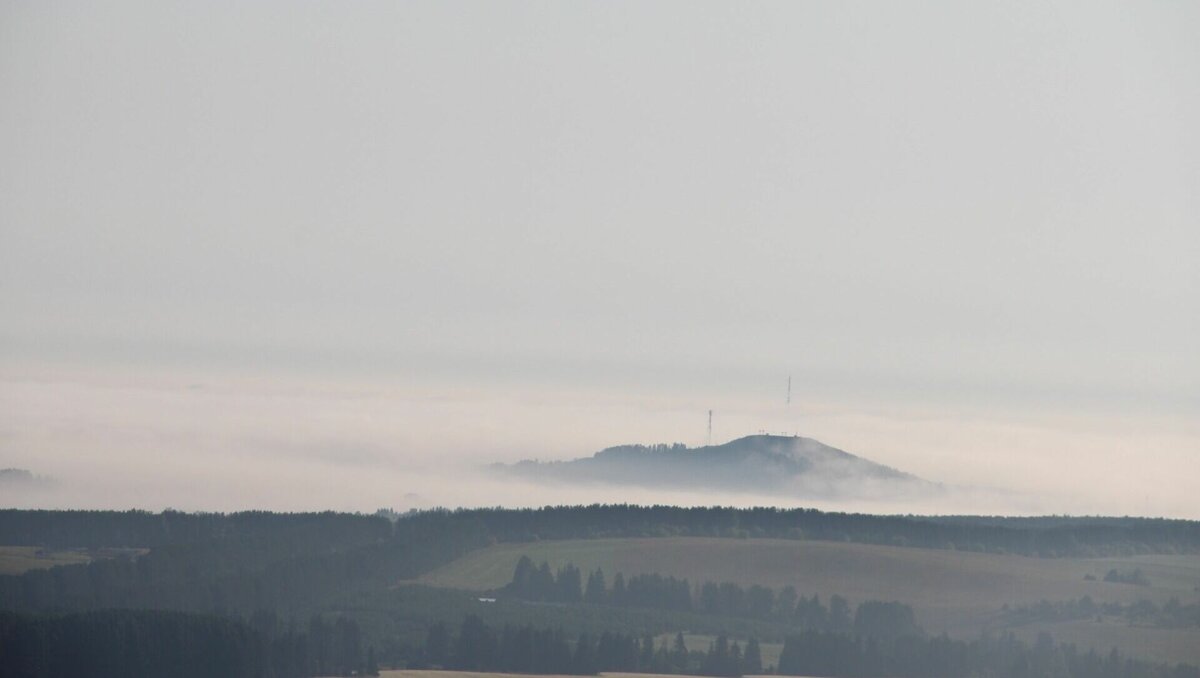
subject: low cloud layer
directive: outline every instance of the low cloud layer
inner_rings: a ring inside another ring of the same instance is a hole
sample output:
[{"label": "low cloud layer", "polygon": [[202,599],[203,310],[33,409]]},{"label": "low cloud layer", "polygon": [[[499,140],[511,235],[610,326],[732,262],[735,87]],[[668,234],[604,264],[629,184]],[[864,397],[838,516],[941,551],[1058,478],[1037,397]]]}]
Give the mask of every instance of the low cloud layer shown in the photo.
[{"label": "low cloud layer", "polygon": [[[1200,126],[1200,3],[957,2],[901,3],[520,3],[235,2],[0,3],[0,463],[58,479],[54,488],[0,489],[0,506],[335,509],[604,501],[757,504],[778,498],[588,486],[527,486],[481,474],[487,462],[577,458],[622,442],[704,444],[710,408],[717,443],[760,431],[804,435],[958,490],[933,500],[794,503],[874,511],[1124,513],[1200,517],[1194,482],[1200,445],[1200,300]],[[793,407],[784,407],[787,375],[795,376]]]},{"label": "low cloud layer", "polygon": [[607,502],[806,506],[855,511],[938,513],[1089,513],[1200,517],[1200,500],[1179,479],[1189,473],[1190,455],[1200,439],[1195,427],[1185,421],[1032,415],[985,418],[947,409],[942,417],[923,410],[891,411],[845,403],[798,403],[795,410],[732,398],[717,411],[715,432],[719,440],[786,426],[870,459],[946,485],[945,493],[873,499],[868,487],[844,500],[813,496],[655,489],[603,484],[536,483],[488,472],[487,463],[528,458],[569,459],[624,442],[705,442],[705,410],[685,396],[658,393],[626,399],[600,389],[575,391],[552,386],[474,389],[429,386],[418,381],[388,383],[233,377],[161,372],[137,378],[95,371],[8,370],[0,384],[0,467],[19,467],[56,480],[51,484],[4,488],[0,504],[19,507],[184,509],[228,511],[242,509],[372,511],[376,509]]}]

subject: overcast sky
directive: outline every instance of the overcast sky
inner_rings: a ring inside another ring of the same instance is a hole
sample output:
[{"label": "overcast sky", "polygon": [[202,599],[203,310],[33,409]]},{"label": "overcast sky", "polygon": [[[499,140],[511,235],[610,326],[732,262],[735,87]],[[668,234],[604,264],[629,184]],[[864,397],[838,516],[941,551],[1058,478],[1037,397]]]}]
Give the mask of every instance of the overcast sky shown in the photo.
[{"label": "overcast sky", "polygon": [[[716,408],[719,438],[785,427],[925,476],[974,484],[999,477],[1008,488],[1052,475],[1065,498],[1083,460],[1101,458],[1091,496],[1044,507],[1200,516],[1182,481],[1200,462],[1200,4],[1185,2],[434,3],[0,2],[0,412],[0,462],[69,477],[73,468],[130,453],[127,475],[144,466],[130,440],[156,430],[155,453],[179,462],[173,479],[186,485],[188,460],[215,450],[287,464],[320,438],[322,464],[366,463],[338,455],[369,437],[370,459],[567,457],[625,441],[703,443],[705,411]],[[362,433],[352,419],[321,419],[345,406],[347,392],[375,403],[391,425]],[[252,505],[263,495],[211,492],[190,502],[196,508]],[[274,398],[283,384],[308,390],[304,406],[290,411]],[[1157,476],[1120,475],[1133,455]],[[87,501],[119,505],[135,499],[108,493]],[[794,379],[794,408],[782,408],[788,375]],[[284,490],[272,506],[304,506]],[[456,402],[435,416],[418,403]],[[390,488],[363,499],[383,506]]]}]

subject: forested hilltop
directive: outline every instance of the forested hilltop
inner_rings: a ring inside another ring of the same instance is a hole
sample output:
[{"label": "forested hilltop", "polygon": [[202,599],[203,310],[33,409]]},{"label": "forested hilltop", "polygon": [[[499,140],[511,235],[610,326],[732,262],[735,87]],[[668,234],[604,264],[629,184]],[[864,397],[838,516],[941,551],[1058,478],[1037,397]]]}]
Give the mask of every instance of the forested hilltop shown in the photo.
[{"label": "forested hilltop", "polygon": [[759,434],[744,437],[722,444],[691,448],[678,443],[670,445],[625,445],[604,449],[591,456],[567,461],[542,462],[527,460],[510,465],[498,464],[491,466],[494,470],[535,479],[563,482],[607,483],[628,486],[688,488],[751,492],[796,498],[870,496],[883,494],[926,495],[942,491],[941,486],[806,437]]},{"label": "forested hilltop", "polygon": [[[0,546],[39,549],[82,549],[96,557],[90,562],[0,576],[0,612],[5,612],[6,660],[41,661],[10,651],[36,641],[48,648],[74,633],[89,636],[113,632],[106,619],[129,631],[122,644],[155,637],[157,625],[180,629],[172,638],[193,634],[227,653],[246,675],[277,676],[365,670],[374,658],[383,666],[408,666],[427,661],[427,635],[439,623],[455,628],[465,616],[476,615],[500,636],[533,624],[546,638],[597,639],[607,633],[722,635],[779,644],[805,630],[839,634],[792,641],[854,652],[854,627],[808,623],[802,609],[817,613],[821,603],[792,606],[788,615],[759,614],[751,607],[704,604],[705,586],[693,594],[696,604],[625,605],[611,592],[567,604],[549,604],[516,596],[483,603],[474,592],[414,585],[415,578],[491,545],[613,538],[700,537],[815,540],[1037,556],[1039,560],[1070,556],[1200,553],[1200,522],[1114,518],[978,519],[848,514],[799,509],[596,505],[519,509],[476,509],[369,515],[329,513],[283,514],[263,512],[219,513],[0,510]],[[671,581],[629,571],[627,581],[672,591]],[[172,653],[193,651],[186,645],[166,645],[143,661],[169,661]],[[335,655],[312,645],[318,638],[341,638]],[[920,652],[942,648],[930,637]],[[103,643],[87,645],[104,657]],[[150,611],[168,611],[186,616],[152,615]],[[27,675],[47,675],[40,664]],[[839,591],[806,591],[826,597]]]}]

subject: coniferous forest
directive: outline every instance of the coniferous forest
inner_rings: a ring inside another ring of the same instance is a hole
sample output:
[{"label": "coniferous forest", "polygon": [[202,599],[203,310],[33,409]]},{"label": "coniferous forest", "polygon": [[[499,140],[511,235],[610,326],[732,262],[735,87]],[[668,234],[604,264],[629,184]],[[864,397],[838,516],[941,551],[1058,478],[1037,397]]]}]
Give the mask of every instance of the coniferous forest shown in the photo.
[{"label": "coniferous forest", "polygon": [[[1161,665],[1099,648],[1078,648],[1046,638],[1030,644],[1009,636],[958,641],[925,633],[904,601],[849,600],[837,591],[807,591],[714,581],[693,581],[653,572],[606,572],[520,560],[508,585],[494,592],[495,602],[479,602],[475,594],[414,583],[420,575],[492,544],[596,538],[687,536],[847,541],[914,548],[1021,554],[1042,559],[1078,554],[1186,553],[1200,550],[1198,524],[1185,521],[1108,519],[987,520],[865,516],[804,510],[648,507],[618,505],[515,510],[497,509],[366,515],[246,513],[224,514],[70,511],[0,511],[0,545],[111,551],[91,561],[0,576],[0,676],[28,676],[93,676],[244,676],[275,677],[364,674],[381,667],[433,667],[538,673],[621,671],[731,675],[772,671],[837,676],[941,675],[1196,676],[1195,668]],[[762,662],[760,642],[784,643],[777,665]],[[712,640],[688,648],[683,632],[703,634]],[[1187,620],[1186,605],[1170,608],[1171,620]]]},{"label": "coniferous forest", "polygon": [[102,610],[60,615],[32,615],[0,613],[0,664],[6,677],[35,678],[50,676],[87,676],[120,678],[127,676],[179,676],[184,678],[208,676],[298,678],[315,676],[372,674],[377,671],[372,649],[364,654],[357,622],[340,617],[330,621],[316,616],[298,628],[294,625],[282,626],[271,614],[257,614],[248,622],[220,615],[154,610]]}]

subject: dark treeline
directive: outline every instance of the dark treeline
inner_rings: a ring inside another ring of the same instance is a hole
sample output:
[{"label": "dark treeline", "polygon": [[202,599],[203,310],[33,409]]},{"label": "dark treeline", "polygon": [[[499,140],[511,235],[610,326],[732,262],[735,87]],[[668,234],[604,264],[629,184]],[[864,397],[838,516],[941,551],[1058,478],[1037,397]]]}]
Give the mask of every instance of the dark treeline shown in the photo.
[{"label": "dark treeline", "polygon": [[522,555],[515,568],[512,582],[503,589],[503,593],[527,600],[564,603],[581,602],[685,611],[694,610],[689,580],[654,574],[643,574],[630,577],[628,581],[619,572],[614,578],[611,589],[607,586],[604,574],[600,569],[590,573],[585,586],[579,569],[572,564],[567,564],[554,573],[545,560],[536,568],[529,557]]},{"label": "dark treeline", "polygon": [[1032,605],[1024,605],[1004,610],[1002,618],[1006,624],[1013,625],[1044,621],[1062,621],[1106,617],[1115,617],[1133,623],[1171,628],[1200,627],[1200,603],[1184,604],[1174,597],[1161,606],[1145,599],[1126,605],[1116,602],[1097,603],[1088,595],[1081,598],[1054,602],[1044,600]]},{"label": "dark treeline", "polygon": [[233,513],[188,513],[170,510],[159,513],[142,511],[26,510],[0,510],[0,544],[54,547],[127,547],[156,549],[171,545],[235,540],[239,538],[290,543],[298,553],[319,545],[330,544],[335,548],[345,545],[366,543],[390,537],[392,532],[391,522],[381,517],[329,512],[292,514],[257,511]]},{"label": "dark treeline", "polygon": [[[1006,678],[1199,678],[1200,669],[1183,665],[1171,666],[1129,659],[1115,650],[1103,655],[1090,651],[1081,654],[1072,644],[1056,644],[1044,633],[1033,646],[1020,642],[1012,635],[968,641],[910,636],[880,638],[825,631],[807,631],[786,639],[776,672],[783,675],[818,675],[834,678],[959,678],[970,676]],[[474,671],[498,671],[515,673],[592,675],[598,672],[625,672],[735,676],[768,672],[777,667],[763,666],[759,643],[753,638],[742,647],[722,634],[704,650],[687,648],[681,633],[671,642],[656,643],[653,637],[607,632],[595,637],[583,634],[570,638],[560,630],[509,625],[497,630],[471,614],[467,616],[455,634],[443,623],[432,625],[414,666]]]},{"label": "dark treeline", "polygon": [[638,458],[646,453],[687,452],[689,449],[686,444],[675,442],[677,443],[640,444],[630,444],[606,448],[600,454],[610,454],[627,455],[631,457]]},{"label": "dark treeline", "polygon": [[1009,524],[998,518],[980,522],[906,516],[884,516],[824,512],[813,509],[750,508],[607,505],[530,509],[476,509],[455,511],[458,516],[477,519],[498,541],[531,541],[537,539],[680,536],[766,537],[842,541],[929,548],[1019,554],[1045,557],[1194,552],[1200,551],[1200,522],[1160,519],[1082,518],[1041,523],[1025,520]]},{"label": "dark treeline", "polygon": [[472,522],[441,513],[429,513],[395,527],[384,518],[324,519],[338,514],[313,514],[320,520],[276,523],[271,514],[235,514],[237,525],[256,515],[264,522],[257,527],[234,530],[226,536],[215,536],[207,530],[196,541],[167,542],[134,559],[116,558],[30,571],[18,576],[0,576],[0,609],[31,611],[70,611],[113,608],[169,609],[191,611],[245,614],[261,608],[286,612],[316,604],[338,592],[361,586],[382,586],[400,579],[413,577],[486,544],[488,538]]},{"label": "dark treeline", "polygon": [[[714,637],[721,633],[740,638],[756,637],[763,641],[781,642],[792,628],[778,623],[750,619],[716,616],[692,612],[606,605],[548,603],[532,603],[513,597],[498,596],[495,603],[478,601],[479,593],[404,584],[384,592],[362,592],[346,598],[330,609],[345,610],[361,622],[371,644],[376,645],[381,662],[404,666],[415,658],[414,650],[424,643],[426,630],[432,624],[441,622],[457,628],[464,616],[473,614],[497,629],[506,625],[560,628],[573,637],[585,632],[595,639],[605,631],[622,631],[640,636],[649,633],[657,637],[686,629],[688,633]],[[388,624],[384,635],[373,635],[381,617],[395,622]]]},{"label": "dark treeline", "polygon": [[923,516],[922,519],[932,522],[952,524],[1047,528],[1072,527],[1101,524],[1102,525],[1132,527],[1136,528],[1149,523],[1159,522],[1164,519],[1129,516],[1078,516],[1064,515],[1018,516],[993,515],[989,516],[977,515],[955,515]]},{"label": "dark treeline", "polygon": [[1012,553],[1045,557],[1200,552],[1200,521],[1115,518],[999,518],[887,516],[825,512],[810,509],[592,505],[517,509],[468,509],[407,514],[394,523],[378,516],[327,513],[309,514],[277,514],[262,512],[191,514],[169,511],[158,514],[139,511],[44,511],[0,510],[0,540],[1,544],[59,547],[132,547],[156,549],[169,545],[284,537],[303,552],[307,537],[333,538],[335,544],[348,545],[386,539],[426,522],[440,522],[449,529],[481,532],[498,541],[610,537],[693,536],[763,537],[844,541],[929,548]]},{"label": "dark treeline", "polygon": [[810,631],[786,639],[777,670],[786,675],[816,675],[834,678],[958,678],[965,676],[985,676],[992,678],[1200,678],[1200,668],[1182,665],[1172,666],[1129,659],[1113,650],[1105,656],[1092,651],[1081,653],[1072,645],[1054,643],[1050,636],[1042,633],[1033,647],[1019,641],[1009,633],[999,638],[983,638],[973,641],[956,641],[943,636],[933,638],[903,637],[889,641],[831,632]]},{"label": "dark treeline", "polygon": [[632,672],[666,674],[693,674],[719,676],[735,676],[763,671],[760,646],[756,639],[750,639],[744,648],[722,635],[705,651],[687,649],[682,633],[676,635],[673,642],[656,645],[653,637],[614,632],[604,632],[594,636],[584,633],[570,638],[560,630],[508,625],[496,630],[474,615],[467,615],[455,635],[444,623],[431,625],[414,666],[475,671],[498,671],[511,673],[592,675],[601,672]]},{"label": "dark treeline", "polygon": [[355,622],[340,617],[331,622],[315,616],[304,629],[279,626],[271,613],[261,613],[248,623],[226,617],[167,611],[106,610],[55,616],[32,616],[0,612],[0,674],[10,678],[55,678],[63,676],[87,676],[91,678],[130,678],[171,676],[175,678],[309,678],[315,676],[345,676],[377,673],[372,650],[364,657],[359,630]]},{"label": "dark treeline", "polygon": [[638,574],[627,578],[618,572],[608,587],[603,571],[598,569],[590,573],[584,586],[580,569],[570,563],[554,572],[546,561],[536,566],[528,556],[522,556],[516,565],[512,582],[503,589],[502,593],[528,600],[561,603],[586,602],[596,604],[698,612],[726,617],[745,617],[783,623],[797,628],[839,632],[854,632],[868,636],[891,637],[922,634],[909,605],[868,600],[854,609],[843,596],[834,594],[826,607],[817,595],[806,598],[789,585],[776,593],[773,589],[758,585],[746,588],[732,582],[706,582],[693,588],[687,580],[656,574]]}]

